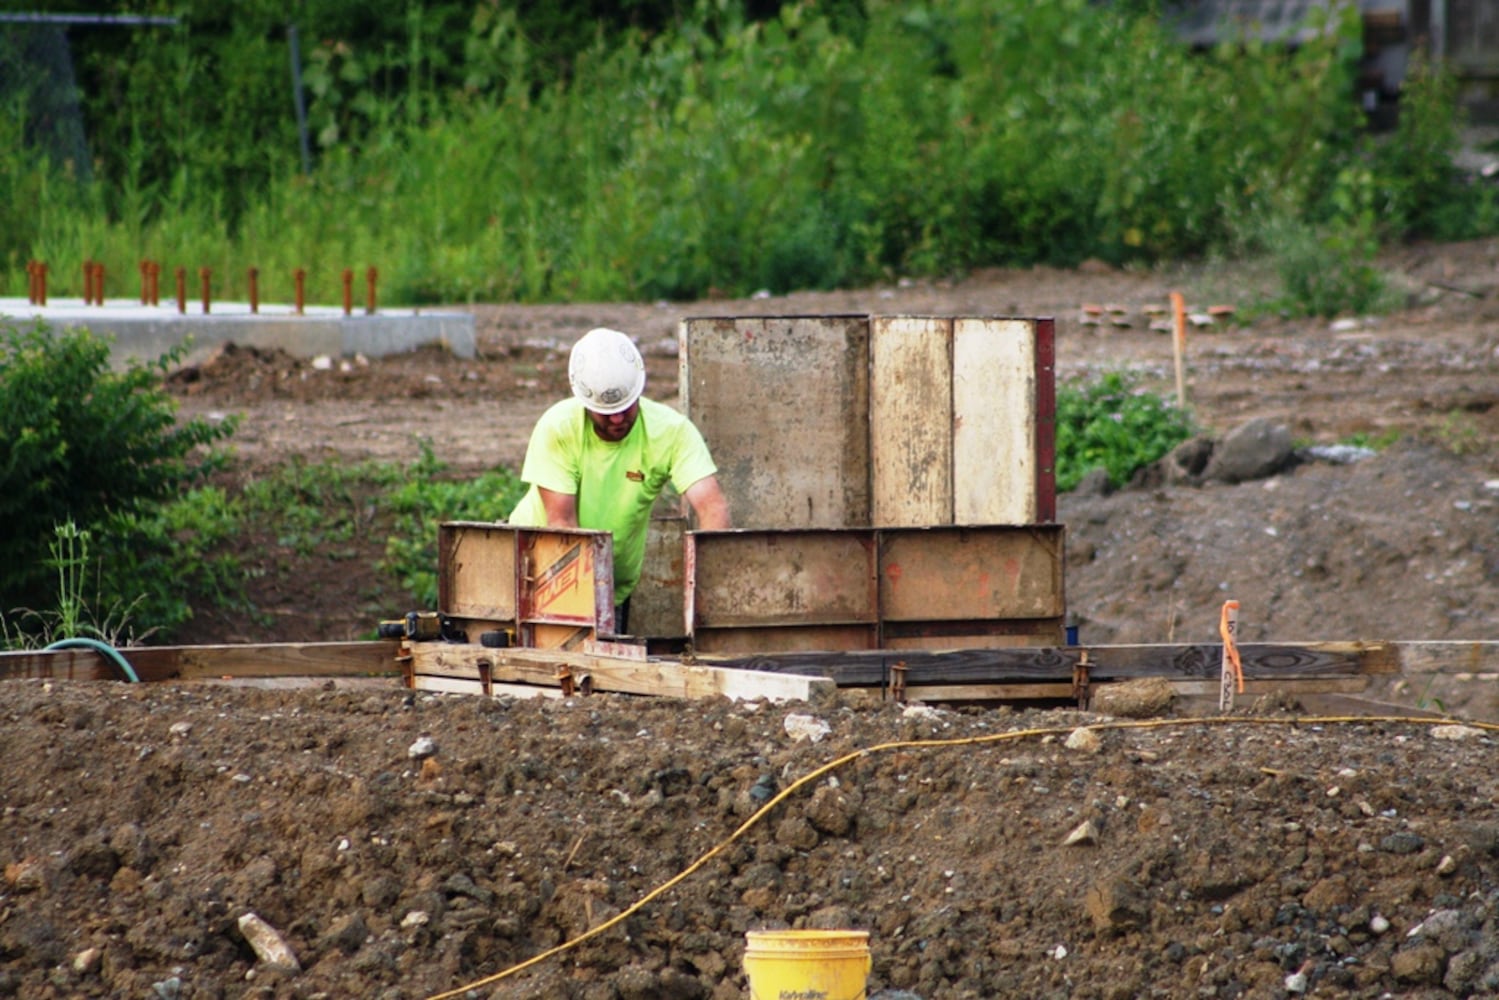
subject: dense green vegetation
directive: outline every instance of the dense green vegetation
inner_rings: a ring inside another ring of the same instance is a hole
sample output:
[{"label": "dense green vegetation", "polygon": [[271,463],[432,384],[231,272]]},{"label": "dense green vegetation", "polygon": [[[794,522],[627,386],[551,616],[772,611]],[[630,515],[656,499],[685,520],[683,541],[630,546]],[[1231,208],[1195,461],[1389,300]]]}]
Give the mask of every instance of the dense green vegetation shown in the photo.
[{"label": "dense green vegetation", "polygon": [[1112,488],[1125,486],[1137,470],[1161,458],[1198,431],[1190,413],[1172,405],[1170,401],[1139,386],[1139,380],[1120,372],[1109,372],[1095,380],[1058,385],[1056,400],[1056,447],[1055,476],[1058,490],[1064,492],[1074,489],[1086,474],[1099,467],[1106,471]]},{"label": "dense green vegetation", "polygon": [[[80,596],[105,620],[125,605],[154,622],[172,623],[187,611],[181,596],[142,594],[183,573],[182,555],[173,546],[180,525],[167,512],[172,500],[221,465],[224,457],[212,447],[233,432],[233,422],[177,421],[175,404],[161,387],[161,374],[174,358],[167,355],[154,368],[135,364],[120,372],[110,370],[110,343],[84,331],[51,331],[41,324],[27,328],[0,324],[0,521],[7,526],[0,549],[0,611],[26,608],[39,614]],[[79,531],[93,535],[101,557],[94,587],[84,587],[81,574],[61,588],[56,578],[78,564]]]},{"label": "dense green vegetation", "polygon": [[290,584],[308,559],[357,562],[373,547],[386,553],[378,565],[358,571],[371,581],[369,598],[396,606],[436,607],[436,524],[449,519],[500,520],[520,497],[521,483],[508,469],[458,479],[427,448],[413,465],[290,461],[263,475],[213,476],[228,465],[219,445],[233,433],[234,423],[177,422],[174,402],[161,390],[158,366],[108,371],[109,343],[83,330],[64,333],[0,326],[0,517],[14,528],[0,536],[0,648],[83,635],[114,642],[170,640],[198,611],[223,607],[260,621],[264,612],[249,601],[246,578],[269,574]]},{"label": "dense green vegetation", "polygon": [[[304,173],[288,65],[287,4],[181,1],[147,5],[181,19],[173,28],[73,30],[91,158],[67,161],[18,115],[0,116],[0,287],[22,295],[27,259],[48,261],[56,294],[78,294],[84,260],[103,261],[113,295],[132,295],[139,260],[213,270],[219,295],[243,295],[246,269],[259,267],[264,296],[288,300],[293,269],[307,267],[313,300],[336,301],[342,268],[379,268],[384,302],[651,298],[832,286],[1000,264],[1157,261],[1216,251],[1276,253],[1289,246],[1284,309],[1323,313],[1370,306],[1382,290],[1370,257],[1382,242],[1416,233],[1450,239],[1496,229],[1492,193],[1462,184],[1447,160],[1457,127],[1450,84],[1418,65],[1396,138],[1381,143],[1363,130],[1351,88],[1361,38],[1352,6],[1297,51],[1254,43],[1194,55],[1161,26],[1149,3],[1006,0],[745,4],[735,2],[505,5],[482,1],[378,5],[312,0],[296,6],[311,170]],[[41,98],[13,87],[6,98],[24,112]]]}]

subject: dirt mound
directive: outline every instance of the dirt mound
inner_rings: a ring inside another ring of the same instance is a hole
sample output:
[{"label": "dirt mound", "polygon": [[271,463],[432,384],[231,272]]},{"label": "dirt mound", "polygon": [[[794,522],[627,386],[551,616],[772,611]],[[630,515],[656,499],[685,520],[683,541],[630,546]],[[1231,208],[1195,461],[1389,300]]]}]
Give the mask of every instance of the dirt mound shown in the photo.
[{"label": "dirt mound", "polygon": [[[1236,719],[1117,721],[1074,713],[633,700],[618,696],[513,702],[401,692],[10,683],[0,741],[12,760],[33,760],[0,776],[6,819],[0,935],[0,991],[17,996],[425,997],[484,979],[612,920],[612,928],[466,997],[740,999],[745,931],[771,927],[857,927],[871,931],[872,988],[902,989],[926,999],[1003,997],[1477,996],[1499,992],[1499,837],[1492,732],[1416,723],[1332,721],[1308,725],[1274,709]],[[290,948],[301,971],[277,971],[258,959],[239,923],[247,912],[262,918]],[[809,712],[829,727],[825,740],[796,739],[787,717]],[[679,883],[637,909],[635,903],[696,865]]]}]

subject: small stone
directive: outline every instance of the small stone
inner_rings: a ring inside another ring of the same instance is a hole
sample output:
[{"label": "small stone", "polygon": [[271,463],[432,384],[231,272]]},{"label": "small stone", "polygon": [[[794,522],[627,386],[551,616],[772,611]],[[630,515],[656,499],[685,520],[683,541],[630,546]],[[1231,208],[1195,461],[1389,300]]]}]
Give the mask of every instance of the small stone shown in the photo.
[{"label": "small stone", "polygon": [[1099,830],[1092,820],[1087,820],[1072,830],[1063,841],[1064,846],[1085,845],[1097,844],[1099,836]]},{"label": "small stone", "polygon": [[1390,928],[1390,923],[1387,918],[1379,914],[1375,914],[1369,921],[1369,927],[1371,932],[1376,935],[1381,935],[1387,932]]},{"label": "small stone", "polygon": [[1425,844],[1424,839],[1417,834],[1407,831],[1401,831],[1386,836],[1379,842],[1379,849],[1388,853],[1406,855],[1415,853],[1421,850]]},{"label": "small stone", "polygon": [[1447,876],[1453,874],[1457,868],[1457,864],[1451,855],[1444,855],[1436,867],[1436,874],[1440,876]]},{"label": "small stone", "polygon": [[438,751],[437,743],[429,737],[422,736],[412,743],[408,749],[408,757],[418,760],[422,760],[436,755]]},{"label": "small stone", "polygon": [[1483,731],[1474,727],[1463,725],[1445,725],[1433,727],[1430,732],[1434,739],[1453,741],[1461,741],[1483,736]]},{"label": "small stone", "polygon": [[1064,745],[1069,749],[1090,753],[1097,753],[1101,747],[1101,740],[1096,731],[1090,728],[1084,727],[1072,731],[1067,738]]},{"label": "small stone", "polygon": [[786,716],[783,724],[786,732],[795,742],[805,740],[812,743],[818,743],[821,739],[830,734],[831,730],[826,722],[811,715],[793,713]]},{"label": "small stone", "polygon": [[253,912],[247,912],[238,919],[238,928],[262,964],[268,967],[289,972],[301,972],[300,964],[291,948],[274,928]]}]

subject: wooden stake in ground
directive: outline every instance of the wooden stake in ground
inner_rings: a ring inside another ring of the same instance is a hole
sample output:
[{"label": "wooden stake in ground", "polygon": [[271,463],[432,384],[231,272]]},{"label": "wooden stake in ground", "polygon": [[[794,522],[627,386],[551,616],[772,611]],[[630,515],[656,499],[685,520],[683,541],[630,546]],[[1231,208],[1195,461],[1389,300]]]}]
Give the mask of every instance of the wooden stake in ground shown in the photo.
[{"label": "wooden stake in ground", "polygon": [[1235,693],[1242,693],[1244,688],[1242,665],[1236,643],[1239,602],[1230,600],[1225,602],[1222,609],[1219,628],[1223,643],[1220,692],[1220,711],[1229,711],[1234,707]]},{"label": "wooden stake in ground", "polygon": [[1174,322],[1173,347],[1178,408],[1185,410],[1186,404],[1184,374],[1184,362],[1186,331],[1186,314],[1184,298],[1181,293],[1173,291],[1170,295]]}]

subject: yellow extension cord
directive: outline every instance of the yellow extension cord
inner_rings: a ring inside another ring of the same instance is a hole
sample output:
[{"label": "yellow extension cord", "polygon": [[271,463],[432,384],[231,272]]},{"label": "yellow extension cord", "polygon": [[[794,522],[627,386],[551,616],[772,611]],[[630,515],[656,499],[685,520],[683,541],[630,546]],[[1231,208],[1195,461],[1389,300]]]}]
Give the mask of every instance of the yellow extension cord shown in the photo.
[{"label": "yellow extension cord", "polygon": [[847,754],[811,771],[778,793],[725,839],[678,874],[651,891],[619,914],[574,938],[500,972],[449,991],[429,996],[425,1000],[450,1000],[472,990],[496,983],[573,948],[609,930],[694,874],[763,819],[779,804],[804,786],[858,759],[887,750],[937,748],[1005,742],[1033,737],[1064,735],[1081,728],[1098,731],[1215,725],[1255,725],[1302,726],[1346,724],[1462,725],[1499,733],[1499,724],[1440,717],[1374,716],[1295,717],[1291,718],[1211,716],[1190,719],[1160,719],[1112,722],[1040,728],[944,740],[911,740],[879,744]]}]

